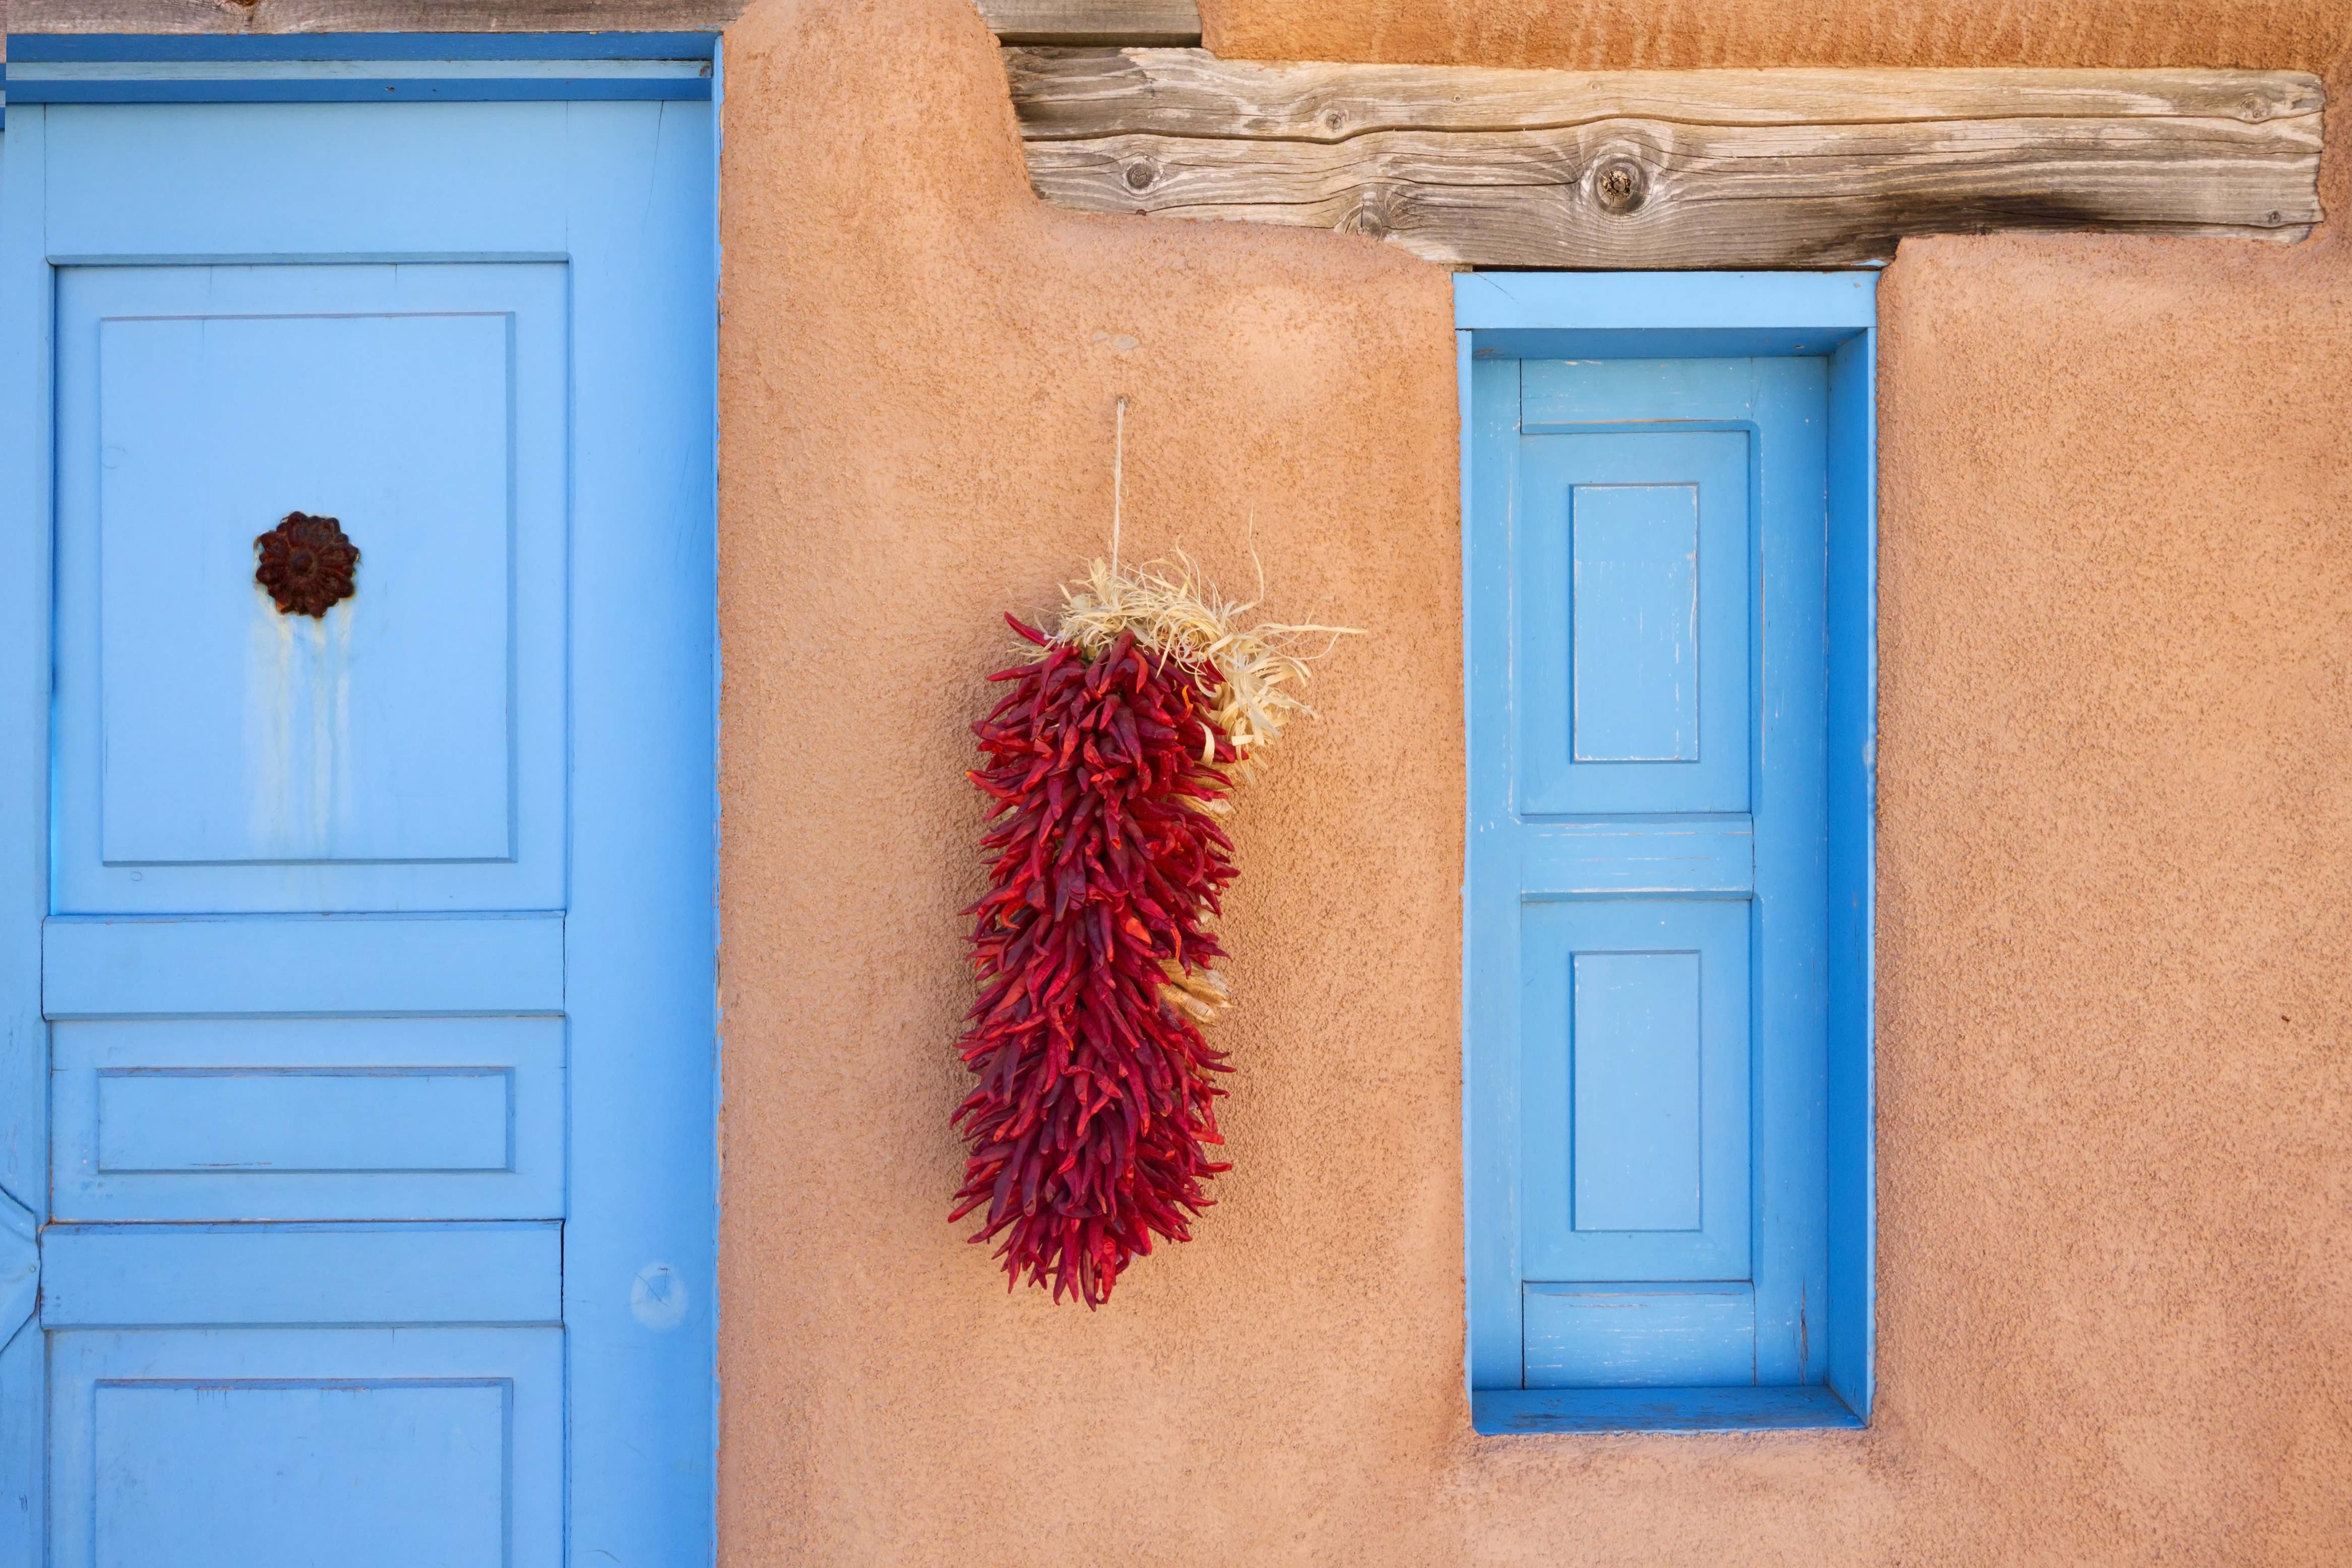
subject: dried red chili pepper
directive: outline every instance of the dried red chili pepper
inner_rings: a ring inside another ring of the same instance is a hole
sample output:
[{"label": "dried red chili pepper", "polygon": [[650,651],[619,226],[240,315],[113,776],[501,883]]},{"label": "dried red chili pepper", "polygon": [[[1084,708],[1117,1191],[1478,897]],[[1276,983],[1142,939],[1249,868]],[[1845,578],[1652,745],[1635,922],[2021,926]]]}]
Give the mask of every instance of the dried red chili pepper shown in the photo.
[{"label": "dried red chili pepper", "polygon": [[1108,1299],[1119,1273],[1158,1237],[1186,1240],[1189,1220],[1211,1204],[1203,1185],[1229,1166],[1208,1155],[1222,1141],[1213,1109],[1225,1060],[1207,1046],[1194,1020],[1221,948],[1208,925],[1234,873],[1231,843],[1210,812],[1227,794],[1234,747],[1213,717],[1222,678],[1213,666],[1140,650],[1128,632],[1091,658],[1008,616],[1015,631],[1045,651],[1036,661],[990,676],[1013,688],[974,728],[984,763],[969,776],[995,802],[982,846],[995,854],[989,893],[974,904],[973,962],[981,990],[960,1049],[978,1083],[954,1115],[971,1149],[951,1222],[985,1209],[974,1243],[996,1239],[1010,1286],[1022,1279],[1096,1305]]}]

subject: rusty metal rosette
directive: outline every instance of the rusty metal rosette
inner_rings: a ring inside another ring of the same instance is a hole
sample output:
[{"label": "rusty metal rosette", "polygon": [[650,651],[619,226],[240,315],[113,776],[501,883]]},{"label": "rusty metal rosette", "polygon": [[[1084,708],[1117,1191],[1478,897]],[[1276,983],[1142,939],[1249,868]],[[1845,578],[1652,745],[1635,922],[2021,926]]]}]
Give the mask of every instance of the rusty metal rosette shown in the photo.
[{"label": "rusty metal rosette", "polygon": [[268,592],[280,613],[321,617],[330,607],[355,592],[355,570],[361,553],[343,532],[337,518],[296,511],[289,513],[277,527],[256,537],[255,546],[259,563],[254,580]]}]

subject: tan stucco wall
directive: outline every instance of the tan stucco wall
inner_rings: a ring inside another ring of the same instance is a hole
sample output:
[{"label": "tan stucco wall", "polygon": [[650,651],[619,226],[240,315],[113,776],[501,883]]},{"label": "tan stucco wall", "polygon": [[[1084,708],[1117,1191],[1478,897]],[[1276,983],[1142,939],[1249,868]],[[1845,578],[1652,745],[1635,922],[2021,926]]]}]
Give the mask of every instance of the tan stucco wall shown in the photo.
[{"label": "tan stucco wall", "polygon": [[2323,69],[2352,44],[2352,5],[2344,0],[1200,0],[1205,47],[1234,58],[1381,60],[1587,69],[1816,67],[2221,67]]},{"label": "tan stucco wall", "polygon": [[[2352,250],[2066,238],[1909,243],[1884,282],[1880,1413],[1868,1434],[1732,1438],[1475,1439],[1462,1392],[1458,904],[1463,820],[1454,387],[1446,276],[1367,239],[1055,214],[1030,199],[992,47],[963,0],[763,0],[730,36],[723,204],[724,1132],[722,1558],[725,1564],[2326,1563],[2352,1560]],[[1368,628],[1318,679],[1322,722],[1286,745],[1242,811],[1227,1134],[1235,1165],[1193,1242],[1143,1260],[1098,1314],[1016,1293],[944,1218],[962,1154],[950,1129],[979,803],[961,776],[1004,608],[1036,615],[1108,530],[1112,398],[1129,393],[1128,549],[1186,548],[1244,587],[1254,538],[1280,612]],[[2212,3],[2142,7],[2208,34],[2302,40],[2215,57],[2305,66],[2336,9]],[[1332,4],[1223,32],[1329,58],[1378,42]],[[1972,37],[1956,3],[1916,53],[1944,64]],[[1717,63],[1715,35],[1688,20],[1675,63]],[[2084,21],[2085,60],[2132,46]],[[2149,60],[2176,61],[2178,35],[2155,26]],[[1725,4],[1725,26],[1781,11]]]}]

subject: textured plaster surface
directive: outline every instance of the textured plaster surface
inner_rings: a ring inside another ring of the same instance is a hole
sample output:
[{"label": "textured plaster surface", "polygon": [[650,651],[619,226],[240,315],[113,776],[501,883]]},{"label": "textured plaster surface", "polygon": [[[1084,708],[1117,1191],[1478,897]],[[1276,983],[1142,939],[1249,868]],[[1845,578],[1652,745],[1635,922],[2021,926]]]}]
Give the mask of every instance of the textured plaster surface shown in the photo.
[{"label": "textured plaster surface", "polygon": [[[1559,1439],[1474,1437],[1462,1393],[1459,928],[1463,802],[1454,381],[1447,277],[1370,240],[1266,229],[1073,216],[1031,200],[991,42],[961,0],[763,0],[729,37],[722,383],[724,1217],[720,1511],[726,1568],[792,1564],[2330,1564],[2352,1559],[2352,256],[2341,246],[2043,237],[1908,243],[1884,281],[1879,1419],[1867,1434]],[[1015,1293],[943,1218],[959,1175],[963,906],[980,887],[967,731],[1008,648],[998,612],[1038,615],[1108,530],[1112,401],[1129,394],[1126,549],[1190,549],[1230,586],[1249,587],[1255,544],[1276,612],[1365,627],[1318,676],[1322,720],[1286,744],[1240,813],[1227,1134],[1235,1165],[1192,1241],[1142,1260],[1097,1314]],[[1281,34],[1285,53],[1375,52],[1335,5]],[[2226,9],[2259,41],[2313,11],[2184,5],[2162,12],[2221,39]],[[1951,64],[1974,33],[1957,6],[1888,13],[1953,19],[1916,57]],[[2340,134],[2326,194],[2345,211]]]},{"label": "textured plaster surface", "polygon": [[1809,67],[2225,67],[2323,70],[2352,43],[2352,0],[1201,0],[1205,47],[1236,58],[1365,60],[1591,69]]}]

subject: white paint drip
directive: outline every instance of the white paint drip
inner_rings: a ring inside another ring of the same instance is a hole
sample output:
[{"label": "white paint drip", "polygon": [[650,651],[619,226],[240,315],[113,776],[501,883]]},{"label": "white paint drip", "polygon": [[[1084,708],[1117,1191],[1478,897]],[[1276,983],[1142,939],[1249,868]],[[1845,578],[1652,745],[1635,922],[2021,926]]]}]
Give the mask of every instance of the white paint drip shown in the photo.
[{"label": "white paint drip", "polygon": [[283,614],[257,584],[248,642],[245,747],[251,852],[264,859],[299,861],[332,858],[352,811],[351,653],[353,609],[349,600],[331,608],[324,618]]}]

